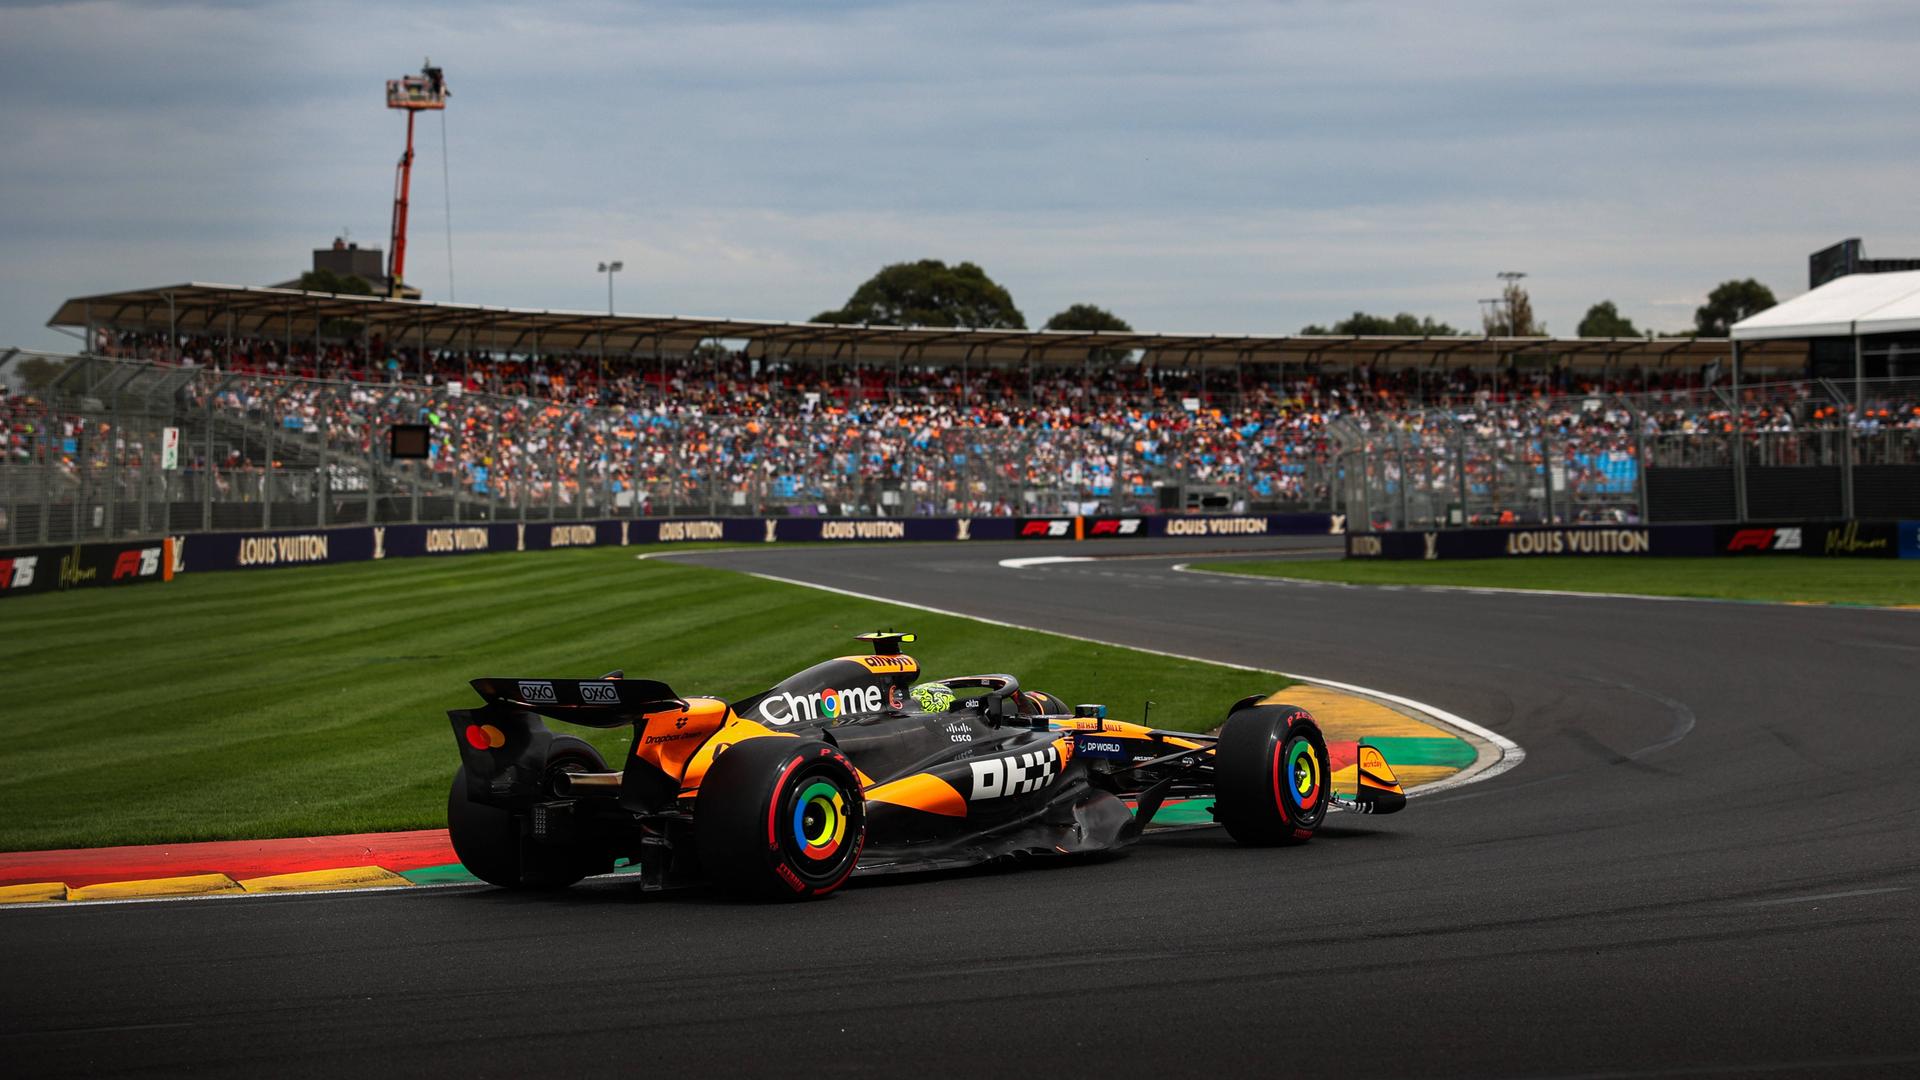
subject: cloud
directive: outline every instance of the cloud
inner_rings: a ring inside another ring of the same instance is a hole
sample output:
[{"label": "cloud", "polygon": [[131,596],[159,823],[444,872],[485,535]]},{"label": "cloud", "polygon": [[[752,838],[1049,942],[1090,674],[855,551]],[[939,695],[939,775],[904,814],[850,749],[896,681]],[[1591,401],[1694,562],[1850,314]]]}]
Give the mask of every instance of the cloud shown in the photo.
[{"label": "cloud", "polygon": [[[0,267],[0,341],[47,344],[41,323],[62,297],[190,278],[257,283],[288,279],[339,229],[383,245],[402,122],[380,106],[380,85],[429,55],[446,66],[455,97],[446,118],[460,300],[588,308],[605,302],[598,259],[627,258],[617,290],[640,310],[796,319],[837,304],[882,262],[926,256],[976,260],[1009,285],[1033,322],[1077,300],[1110,306],[1139,327],[1280,332],[1356,310],[1411,311],[1470,326],[1499,269],[1527,269],[1537,308],[1555,331],[1570,332],[1589,303],[1608,297],[1639,324],[1679,328],[1691,312],[1661,302],[1755,275],[1786,296],[1802,287],[1806,253],[1852,234],[1887,256],[1920,252],[1910,213],[1920,147],[1888,134],[1910,128],[1920,30],[1907,5],[1414,3],[858,4],[145,4],[97,2],[0,6],[0,228],[13,258]],[[420,126],[409,276],[437,297],[447,295],[438,117]]]}]

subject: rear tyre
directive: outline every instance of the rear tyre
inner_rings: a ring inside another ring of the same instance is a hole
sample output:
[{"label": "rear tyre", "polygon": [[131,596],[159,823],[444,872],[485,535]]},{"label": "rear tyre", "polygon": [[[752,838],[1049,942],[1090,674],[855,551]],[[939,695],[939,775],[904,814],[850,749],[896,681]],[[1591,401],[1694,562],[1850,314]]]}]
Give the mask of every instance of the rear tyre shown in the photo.
[{"label": "rear tyre", "polygon": [[1253,845],[1297,844],[1308,840],[1326,817],[1330,775],[1327,745],[1308,711],[1290,705],[1256,705],[1234,711],[1222,729],[1215,756],[1216,817],[1238,843]]},{"label": "rear tyre", "polygon": [[735,742],[706,772],[697,798],[694,826],[696,849],[703,869],[712,880],[731,892],[772,899],[810,899],[828,895],[843,885],[855,868],[864,839],[864,802],[855,768],[837,749],[824,741],[771,737]]},{"label": "rear tyre", "polygon": [[[463,866],[481,880],[504,888],[538,890],[565,888],[587,876],[611,869],[611,858],[595,849],[570,849],[537,844],[524,835],[525,815],[505,808],[469,801],[465,766],[455,773],[448,801],[448,828],[452,845]],[[552,797],[553,778],[561,772],[604,772],[607,767],[596,749],[577,737],[561,735],[553,737],[541,781],[542,797]]]}]

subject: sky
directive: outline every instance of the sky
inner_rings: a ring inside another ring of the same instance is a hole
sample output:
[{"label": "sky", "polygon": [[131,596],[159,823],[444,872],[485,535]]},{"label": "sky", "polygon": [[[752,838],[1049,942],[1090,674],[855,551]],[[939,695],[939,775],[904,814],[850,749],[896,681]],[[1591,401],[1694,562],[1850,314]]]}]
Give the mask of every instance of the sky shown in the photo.
[{"label": "sky", "polygon": [[385,248],[404,116],[384,109],[383,82],[432,61],[445,68],[452,104],[419,127],[407,278],[434,299],[536,308],[604,309],[603,259],[623,259],[614,301],[620,312],[801,320],[836,306],[883,264],[922,258],[974,261],[1010,290],[1032,326],[1076,301],[1106,306],[1140,330],[1287,333],[1354,312],[1409,312],[1472,328],[1501,271],[1519,271],[1549,332],[1571,336],[1588,305],[1609,298],[1642,329],[1682,330],[1714,284],[1755,276],[1783,298],[1806,290],[1806,255],[1850,235],[1864,238],[1868,256],[1920,258],[1920,12],[1908,1],[1678,3],[1673,0],[1219,3],[441,3],[0,3],[0,344],[54,349],[73,343],[43,325],[65,297],[189,281],[266,285],[295,277],[336,234]]}]

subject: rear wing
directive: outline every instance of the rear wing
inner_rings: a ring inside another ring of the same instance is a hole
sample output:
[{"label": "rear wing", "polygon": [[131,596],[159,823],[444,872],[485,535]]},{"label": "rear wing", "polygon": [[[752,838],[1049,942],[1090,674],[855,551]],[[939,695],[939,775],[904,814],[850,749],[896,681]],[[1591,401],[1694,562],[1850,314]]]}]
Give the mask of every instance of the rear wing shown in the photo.
[{"label": "rear wing", "polygon": [[650,713],[687,709],[689,704],[664,682],[611,676],[598,679],[554,679],[484,678],[471,680],[471,685],[489,704],[530,711],[545,717],[590,727],[617,727]]}]

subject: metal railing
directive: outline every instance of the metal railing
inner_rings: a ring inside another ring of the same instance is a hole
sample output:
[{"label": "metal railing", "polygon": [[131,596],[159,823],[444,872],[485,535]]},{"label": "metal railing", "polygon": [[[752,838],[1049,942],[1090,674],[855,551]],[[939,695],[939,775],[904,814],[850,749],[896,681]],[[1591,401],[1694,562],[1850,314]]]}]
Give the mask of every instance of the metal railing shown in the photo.
[{"label": "metal railing", "polygon": [[[409,522],[471,522],[695,515],[1001,515],[1151,511],[1186,506],[1179,493],[1205,491],[1215,511],[1342,511],[1355,526],[1436,527],[1509,523],[1762,518],[1811,490],[1808,516],[1865,513],[1895,467],[1920,466],[1920,379],[1781,383],[1726,390],[1460,402],[1444,408],[1401,406],[1312,418],[1279,407],[1111,409],[1069,426],[1011,407],[993,420],[936,401],[825,409],[803,395],[770,399],[738,412],[704,412],[665,395],[616,409],[458,391],[443,385],[312,380],[127,361],[5,352],[0,365],[35,357],[59,369],[42,389],[0,397],[0,545],[24,545],[186,532]],[[389,427],[424,422],[434,434],[428,460],[392,460],[386,449]],[[1661,499],[1660,479],[1683,474],[1726,496],[1692,503]],[[163,437],[170,429],[179,440],[171,466],[163,457]]]},{"label": "metal railing", "polygon": [[[1401,410],[1382,415],[1367,431],[1351,433],[1339,461],[1338,489],[1350,521],[1380,528],[1430,528],[1503,524],[1908,516],[1920,498],[1920,467],[1909,481],[1885,468],[1920,466],[1920,378],[1763,384],[1733,394],[1724,389],[1641,395],[1598,395]],[[1684,480],[1707,489],[1704,497],[1661,499],[1659,484]],[[1855,480],[1870,469],[1893,482],[1864,492]]]},{"label": "metal railing", "polygon": [[[819,408],[800,397],[738,414],[704,414],[664,398],[618,409],[464,392],[442,385],[311,380],[119,360],[15,353],[0,355],[0,378],[9,360],[34,357],[60,366],[46,386],[0,398],[0,543],[12,546],[187,532],[428,521],[467,522],[693,515],[997,515],[1154,511],[1169,493],[1204,489],[1216,509],[1243,511],[1332,510],[1337,440],[1246,434],[1244,415],[1183,408],[1154,422],[1103,420],[1071,427],[1050,426],[1031,415],[988,423],[942,403],[879,403],[864,411]],[[386,448],[389,427],[424,422],[433,432],[428,460],[393,460]],[[170,464],[162,446],[169,430],[178,441]]]}]

